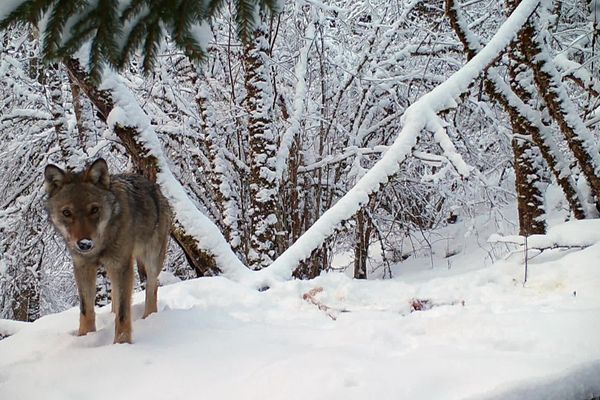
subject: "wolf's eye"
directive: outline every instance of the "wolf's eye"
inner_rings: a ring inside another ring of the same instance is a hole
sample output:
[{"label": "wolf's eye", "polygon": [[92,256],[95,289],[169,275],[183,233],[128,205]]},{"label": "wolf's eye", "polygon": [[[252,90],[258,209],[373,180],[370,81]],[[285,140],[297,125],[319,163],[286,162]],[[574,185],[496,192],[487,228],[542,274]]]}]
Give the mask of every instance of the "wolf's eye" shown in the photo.
[{"label": "wolf's eye", "polygon": [[90,214],[97,214],[99,211],[99,207],[95,206],[93,206],[90,210]]},{"label": "wolf's eye", "polygon": [[62,212],[62,214],[66,217],[71,217],[72,214],[70,210],[68,209],[64,209]]}]

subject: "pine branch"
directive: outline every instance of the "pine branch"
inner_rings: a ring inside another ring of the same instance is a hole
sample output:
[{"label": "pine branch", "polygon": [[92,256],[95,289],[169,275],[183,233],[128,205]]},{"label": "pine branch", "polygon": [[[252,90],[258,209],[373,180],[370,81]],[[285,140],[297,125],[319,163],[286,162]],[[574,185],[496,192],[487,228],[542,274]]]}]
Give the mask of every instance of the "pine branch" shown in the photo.
[{"label": "pine branch", "polygon": [[[141,46],[144,41],[144,36],[147,31],[147,20],[148,16],[145,16],[138,19],[133,25],[128,34],[123,46],[120,51],[117,57],[117,65],[118,69],[124,69],[137,48]],[[143,12],[140,9],[140,14]]]},{"label": "pine branch", "polygon": [[207,15],[203,2],[194,2],[182,1],[179,6],[175,15],[173,15],[173,37],[176,44],[179,48],[183,50],[187,57],[193,62],[200,62],[204,60],[206,53],[192,32],[195,25],[202,21],[204,15]]},{"label": "pine branch", "polygon": [[206,5],[206,15],[210,17],[214,17],[217,12],[220,8],[222,8],[225,3],[225,0],[209,0]]},{"label": "pine branch", "polygon": [[255,16],[257,5],[256,1],[252,0],[239,0],[236,4],[236,13],[235,17],[237,25],[237,32],[240,39],[243,43],[248,43],[252,35],[254,29],[256,25]]},{"label": "pine branch", "polygon": [[55,61],[60,58],[58,49],[61,47],[61,43],[64,36],[64,30],[67,20],[72,16],[83,11],[88,3],[84,0],[67,0],[59,2],[54,2],[53,6],[50,11],[50,15],[45,29],[43,32],[43,38],[42,55],[45,61]]},{"label": "pine branch", "polygon": [[[128,64],[136,50],[141,49],[144,72],[150,72],[155,64],[161,41],[165,35],[170,34],[178,48],[184,52],[191,61],[198,62],[205,60],[205,52],[199,39],[195,34],[195,29],[202,24],[213,19],[225,2],[221,0],[132,0],[128,6],[120,13],[118,0],[100,0],[92,5],[86,0],[25,0],[0,21],[0,30],[19,23],[37,25],[46,14],[48,19],[43,32],[43,39],[42,57],[45,62],[54,62],[68,59],[85,44],[91,41],[89,64],[92,78],[97,80],[102,67],[107,64],[122,70]],[[278,12],[278,2],[274,0],[237,0],[236,5],[236,18],[240,38],[245,44],[251,38],[260,7],[273,13]]]},{"label": "pine branch", "polygon": [[95,81],[99,81],[104,61],[112,65],[116,65],[116,54],[118,53],[115,35],[120,35],[121,28],[119,22],[119,17],[117,8],[118,2],[115,0],[100,0],[97,7],[91,14],[91,19],[96,22],[96,33],[92,40],[92,45],[90,48],[90,57],[89,62],[90,76]]},{"label": "pine branch", "polygon": [[148,0],[131,0],[131,3],[124,9],[120,18],[122,23],[132,19],[139,15],[144,11],[145,7],[150,5]]},{"label": "pine branch", "polygon": [[158,19],[153,19],[147,27],[146,36],[143,47],[143,69],[146,73],[152,70],[154,66],[159,48],[159,43],[163,36],[162,28]]},{"label": "pine branch", "polygon": [[0,30],[4,30],[10,26],[20,23],[26,23],[37,24],[54,2],[56,0],[29,0],[25,1],[2,20],[0,20]]}]

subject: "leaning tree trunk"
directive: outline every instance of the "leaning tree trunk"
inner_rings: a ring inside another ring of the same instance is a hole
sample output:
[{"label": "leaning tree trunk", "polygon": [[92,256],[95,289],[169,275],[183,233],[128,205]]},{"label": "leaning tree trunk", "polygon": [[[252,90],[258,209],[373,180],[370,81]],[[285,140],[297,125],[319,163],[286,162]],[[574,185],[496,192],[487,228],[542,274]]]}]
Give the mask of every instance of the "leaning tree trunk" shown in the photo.
[{"label": "leaning tree trunk", "polygon": [[[526,132],[537,147],[565,196],[575,219],[583,219],[587,216],[571,170],[570,154],[565,155],[553,141],[550,130],[541,123],[541,113],[535,108],[526,104],[524,99],[518,95],[523,94],[521,90],[515,91],[504,82],[496,68],[492,67],[487,70],[484,82],[486,93],[506,111],[510,118],[512,125],[518,127],[517,131]],[[459,6],[455,0],[446,0],[446,12],[449,17],[451,25],[462,43],[468,58],[472,58],[482,47],[479,40],[469,29],[461,14]],[[516,7],[516,4],[509,4],[509,7]]]},{"label": "leaning tree trunk", "polygon": [[600,212],[600,155],[598,151],[598,145],[582,121],[568,95],[557,70],[549,55],[549,49],[544,40],[545,35],[541,32],[539,20],[536,24],[529,22],[520,33],[519,38],[523,51],[534,74],[534,81],[544,100],[552,117],[557,123],[577,161],[582,172],[590,186],[591,190],[596,202],[596,207]]},{"label": "leaning tree trunk", "polygon": [[[152,181],[156,181],[158,171],[156,158],[147,152],[137,139],[139,133],[135,127],[124,127],[118,125],[114,127],[114,131],[126,149],[137,171]],[[194,269],[198,276],[208,276],[220,273],[213,256],[199,248],[196,240],[175,223],[171,232],[171,236],[183,251],[189,263]],[[77,60],[69,59],[64,62],[69,74],[98,110],[102,119],[106,120],[114,106],[110,92],[105,90],[100,90],[91,80],[89,74],[82,68]]]},{"label": "leaning tree trunk", "polygon": [[[512,146],[514,157],[515,183],[517,195],[520,235],[527,236],[534,234],[546,234],[544,199],[541,185],[543,170],[543,163],[539,148],[529,139],[531,135],[522,119],[510,113],[513,132]],[[520,46],[516,42],[509,51],[510,64],[509,69],[510,87],[517,96],[526,104],[531,105],[532,95],[521,82],[528,82],[527,69],[523,62]]]}]

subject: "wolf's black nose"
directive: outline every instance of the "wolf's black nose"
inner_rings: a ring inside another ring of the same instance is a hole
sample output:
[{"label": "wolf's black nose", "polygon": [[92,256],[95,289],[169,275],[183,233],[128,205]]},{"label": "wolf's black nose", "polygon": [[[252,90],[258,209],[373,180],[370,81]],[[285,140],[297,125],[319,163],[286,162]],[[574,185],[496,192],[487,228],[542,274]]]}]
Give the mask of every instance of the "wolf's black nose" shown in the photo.
[{"label": "wolf's black nose", "polygon": [[82,239],[77,242],[77,246],[79,250],[84,251],[88,251],[92,249],[93,247],[93,241],[89,239]]}]

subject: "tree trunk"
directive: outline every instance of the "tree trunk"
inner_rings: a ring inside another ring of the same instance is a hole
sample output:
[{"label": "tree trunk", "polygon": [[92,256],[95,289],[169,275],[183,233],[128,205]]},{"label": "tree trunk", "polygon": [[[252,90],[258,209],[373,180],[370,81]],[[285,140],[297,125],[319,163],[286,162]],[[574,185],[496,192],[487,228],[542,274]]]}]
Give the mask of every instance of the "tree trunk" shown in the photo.
[{"label": "tree trunk", "polygon": [[[528,141],[517,137],[512,140],[512,145],[514,156],[515,184],[516,188],[520,235],[528,236],[534,234],[545,234],[546,230],[544,219],[545,212],[543,201],[543,195],[539,189],[540,179],[539,170],[538,149]],[[513,133],[517,135],[521,135],[522,126],[513,124]]]},{"label": "tree trunk", "polygon": [[[544,200],[541,185],[543,170],[542,161],[538,147],[528,139],[530,132],[527,125],[522,123],[524,119],[513,113],[509,113],[513,132],[512,146],[514,157],[515,183],[516,188],[520,235],[527,236],[534,234],[546,234]],[[510,61],[509,70],[510,86],[513,92],[526,104],[531,105],[532,93],[526,89],[531,80],[526,67],[519,43],[515,43],[511,48],[509,52]],[[531,126],[532,130],[539,132],[536,126]]]},{"label": "tree trunk", "polygon": [[367,214],[363,208],[356,215],[355,247],[354,268],[354,273],[353,275],[355,279],[367,279],[367,265],[369,246],[370,239],[372,228]]},{"label": "tree trunk", "polygon": [[[541,124],[541,113],[536,109],[527,105],[525,100],[519,96],[524,94],[522,88],[518,89],[519,85],[509,87],[501,78],[495,68],[490,68],[485,77],[484,86],[486,93],[500,105],[502,106],[509,116],[513,127],[518,126],[512,131],[519,131],[531,136],[532,141],[538,148],[544,160],[548,165],[553,175],[563,192],[573,214],[576,219],[586,218],[585,210],[570,169],[569,155],[564,155],[553,142],[548,128]],[[482,45],[477,41],[472,41],[475,37],[463,23],[457,3],[453,0],[446,0],[446,11],[450,19],[451,25],[464,46],[468,59],[473,58]],[[508,7],[517,7],[513,3]],[[512,91],[517,88],[517,92]]]},{"label": "tree trunk", "polygon": [[276,198],[278,191],[275,167],[277,146],[275,135],[272,128],[272,119],[270,108],[273,103],[273,99],[268,62],[269,44],[264,19],[256,27],[252,40],[246,45],[244,61],[246,71],[245,84],[247,95],[244,105],[249,116],[248,125],[250,161],[250,208],[249,212],[251,228],[248,262],[251,269],[257,270],[267,267],[277,257],[275,240],[277,220],[276,214]]},{"label": "tree trunk", "polygon": [[[171,232],[171,236],[184,252],[190,265],[196,272],[198,276],[210,276],[220,273],[213,256],[200,249],[195,239],[187,233],[175,222]],[[137,140],[139,133],[136,128],[130,127],[115,126],[114,130],[129,154],[138,173],[142,174],[151,181],[156,181],[158,171],[156,158],[148,153]],[[114,106],[111,95],[108,91],[98,89],[91,81],[89,76],[79,64],[78,60],[70,59],[64,62],[70,75],[98,110],[103,120],[107,119]]]},{"label": "tree trunk", "polygon": [[596,208],[600,211],[600,160],[597,144],[577,113],[561,81],[560,76],[549,56],[549,50],[544,40],[544,36],[530,21],[518,35],[523,51],[534,74],[534,81],[548,108],[550,114],[557,123],[578,163],[581,170],[590,186],[596,202]]},{"label": "tree trunk", "polygon": [[210,163],[209,178],[213,195],[213,199],[219,212],[218,222],[222,232],[234,251],[238,251],[241,243],[239,228],[239,208],[232,189],[229,182],[227,162],[223,153],[223,149],[226,144],[224,139],[225,132],[219,132],[215,118],[215,111],[212,107],[208,92],[205,88],[201,88],[196,97],[196,102],[200,112],[201,122],[201,128],[203,131],[203,137],[206,147],[207,157]]}]

